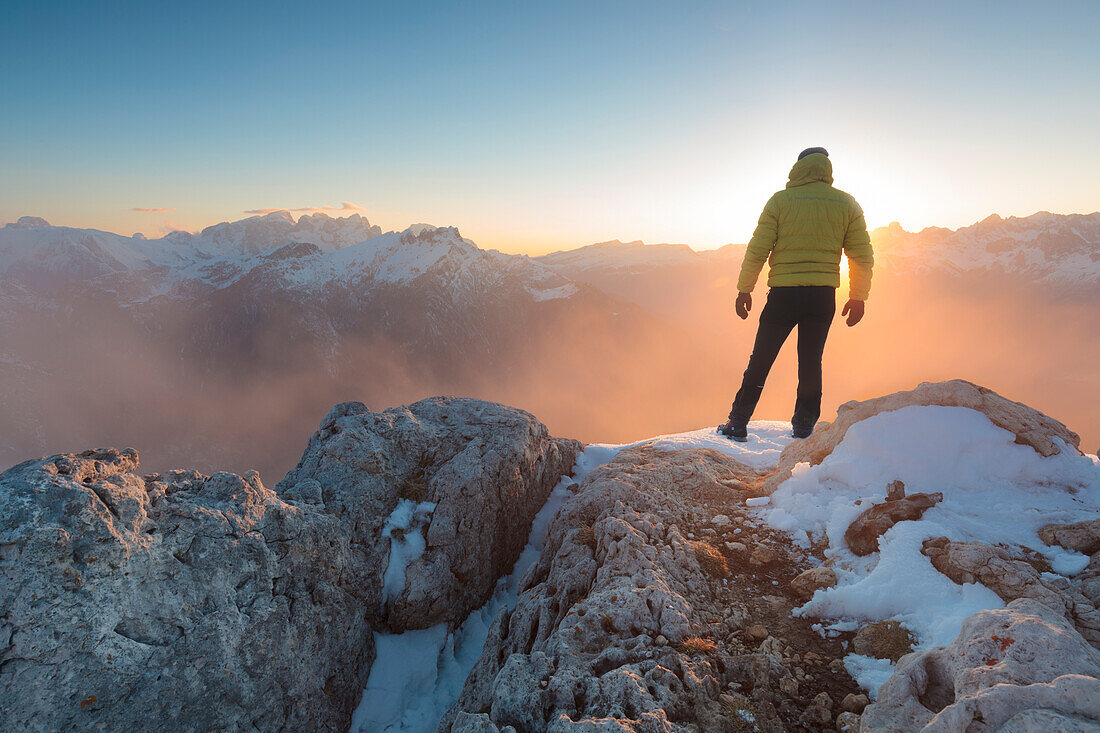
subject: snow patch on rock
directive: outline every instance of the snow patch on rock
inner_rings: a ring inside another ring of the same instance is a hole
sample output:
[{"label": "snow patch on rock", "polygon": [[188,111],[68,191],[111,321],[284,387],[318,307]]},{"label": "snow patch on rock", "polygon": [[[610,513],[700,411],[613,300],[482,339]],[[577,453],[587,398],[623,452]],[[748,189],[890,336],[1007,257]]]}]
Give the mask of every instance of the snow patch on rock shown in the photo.
[{"label": "snow patch on rock", "polygon": [[717,433],[716,428],[706,428],[680,433],[662,435],[624,444],[592,444],[587,446],[578,463],[588,470],[607,462],[623,449],[646,445],[665,450],[712,449],[731,457],[752,468],[765,469],[776,466],[783,449],[793,441],[790,422],[778,421],[756,421],[749,424],[747,441],[743,443],[733,441]]},{"label": "snow patch on rock", "polygon": [[[1088,557],[1040,541],[1038,528],[1050,522],[1067,523],[1094,517],[1100,510],[1100,472],[1093,461],[1069,449],[1045,458],[1030,447],[1015,443],[1013,434],[993,424],[983,413],[966,407],[912,406],[872,416],[853,425],[835,449],[816,466],[801,463],[772,496],[773,507],[763,513],[770,527],[790,532],[798,544],[827,541],[826,557],[833,558],[839,582],[836,587],[820,591],[799,610],[804,615],[836,619],[897,620],[916,635],[920,647],[950,644],[971,614],[1005,605],[993,591],[977,583],[956,584],[937,570],[921,552],[924,539],[943,535],[955,540],[1013,544],[1032,549],[1047,558],[1056,572],[1067,574],[1082,569]],[[864,509],[885,499],[887,485],[898,478],[912,491],[942,491],[944,500],[927,511],[920,521],[901,521],[880,537],[880,552],[858,559],[843,542],[844,531]],[[867,671],[857,660],[852,662],[871,692],[881,680],[878,667]]]}]

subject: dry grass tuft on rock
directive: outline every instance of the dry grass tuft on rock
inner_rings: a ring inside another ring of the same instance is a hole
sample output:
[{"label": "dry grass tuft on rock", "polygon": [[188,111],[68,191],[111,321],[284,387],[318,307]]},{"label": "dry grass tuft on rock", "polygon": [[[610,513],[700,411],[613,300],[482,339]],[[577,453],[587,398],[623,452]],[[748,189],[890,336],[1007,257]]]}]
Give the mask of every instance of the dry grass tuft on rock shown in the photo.
[{"label": "dry grass tuft on rock", "polygon": [[714,576],[721,577],[726,576],[729,570],[725,559],[717,548],[706,542],[694,542],[693,547],[697,561],[703,570],[707,573]]},{"label": "dry grass tuft on rock", "polygon": [[426,452],[419,458],[416,468],[405,477],[397,487],[397,494],[399,498],[407,499],[418,503],[431,500],[432,494],[429,484],[429,473],[433,463],[433,455]]},{"label": "dry grass tuft on rock", "polygon": [[592,524],[582,524],[577,529],[576,541],[587,546],[594,552],[597,550],[597,541]]},{"label": "dry grass tuft on rock", "polygon": [[717,650],[717,644],[712,640],[704,637],[696,636],[691,636],[684,639],[677,645],[677,649],[683,653],[695,656],[708,655],[714,654]]}]

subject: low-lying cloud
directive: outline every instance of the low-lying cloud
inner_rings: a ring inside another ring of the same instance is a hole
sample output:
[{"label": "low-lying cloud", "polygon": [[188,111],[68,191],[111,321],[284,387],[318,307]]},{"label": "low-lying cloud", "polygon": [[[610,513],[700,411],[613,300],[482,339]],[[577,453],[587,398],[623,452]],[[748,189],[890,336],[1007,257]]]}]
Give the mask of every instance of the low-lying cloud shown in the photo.
[{"label": "low-lying cloud", "polygon": [[263,215],[283,211],[287,211],[291,213],[316,213],[339,212],[353,212],[364,211],[363,207],[347,201],[343,201],[339,206],[324,205],[320,207],[278,208],[267,208],[246,210],[242,213],[253,215]]},{"label": "low-lying cloud", "polygon": [[132,212],[149,213],[162,213],[176,211],[177,207],[135,207],[131,209]]}]

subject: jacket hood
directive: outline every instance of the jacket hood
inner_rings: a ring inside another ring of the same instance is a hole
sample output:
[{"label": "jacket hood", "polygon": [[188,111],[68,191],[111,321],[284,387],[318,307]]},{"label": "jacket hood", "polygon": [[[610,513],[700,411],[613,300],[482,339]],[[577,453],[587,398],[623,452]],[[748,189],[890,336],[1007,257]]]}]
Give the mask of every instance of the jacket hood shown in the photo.
[{"label": "jacket hood", "polygon": [[796,162],[790,171],[789,180],[785,187],[790,188],[818,181],[831,185],[833,181],[831,160],[825,155],[816,153],[807,156]]}]

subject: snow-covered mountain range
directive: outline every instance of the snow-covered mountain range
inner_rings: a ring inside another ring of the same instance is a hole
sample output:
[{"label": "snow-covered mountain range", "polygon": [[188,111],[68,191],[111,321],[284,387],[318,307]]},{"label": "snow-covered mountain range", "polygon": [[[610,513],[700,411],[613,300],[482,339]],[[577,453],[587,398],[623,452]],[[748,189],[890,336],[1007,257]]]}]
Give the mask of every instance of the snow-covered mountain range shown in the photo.
[{"label": "snow-covered mountain range", "polygon": [[[973,225],[955,230],[931,226],[918,232],[906,232],[898,222],[871,232],[878,269],[899,273],[933,273],[948,276],[967,274],[1005,274],[1056,287],[1094,287],[1100,280],[1100,213],[1065,215],[1040,212],[1030,216],[1003,218],[995,214]],[[744,245],[728,245],[719,249],[697,251],[686,245],[611,241],[545,255],[537,259],[567,276],[607,285],[614,279],[640,276],[658,270],[673,271],[697,268],[714,274],[717,267],[731,268],[734,277],[744,252]]]},{"label": "snow-covered mountain range", "polygon": [[297,221],[286,211],[210,226],[197,235],[176,231],[156,240],[138,235],[128,237],[101,231],[51,226],[40,218],[24,217],[0,230],[0,284],[11,290],[51,289],[102,278],[111,283],[145,281],[160,286],[146,290],[145,297],[166,294],[200,283],[216,288],[228,287],[253,273],[261,274],[268,286],[292,290],[315,291],[332,282],[404,283],[438,268],[447,268],[459,277],[483,279],[497,273],[517,276],[530,281],[533,294],[546,300],[548,291],[564,294],[562,277],[526,259],[480,249],[453,229],[420,224],[399,232],[384,232],[358,215],[335,219],[322,213],[303,216]]},{"label": "snow-covered mountain range", "polygon": [[897,223],[875,230],[872,235],[877,257],[885,266],[896,270],[926,272],[1004,274],[1056,288],[1095,288],[1100,279],[1100,212],[1084,215],[1060,215],[1040,211],[1032,216],[1003,218],[995,214],[971,226],[955,230],[931,227],[915,233],[907,232]]},{"label": "snow-covered mountain range", "polygon": [[98,230],[51,226],[42,218],[26,216],[0,229],[0,281],[26,281],[32,284],[47,285],[80,280],[117,272],[136,272],[162,268],[183,273],[201,263],[263,253],[288,242],[311,243],[325,250],[337,250],[381,234],[381,230],[357,214],[344,218],[332,218],[322,213],[301,216],[297,221],[286,211],[209,226],[198,234],[176,231],[156,240],[138,234],[128,237]]},{"label": "snow-covered mountain range", "polygon": [[[607,242],[535,258],[481,249],[453,228],[419,224],[387,233],[357,214],[344,218],[278,212],[155,239],[56,226],[30,216],[0,228],[0,451],[14,459],[108,436],[126,444],[132,431],[153,432],[168,453],[149,459],[262,468],[273,443],[289,450],[319,403],[355,397],[383,405],[439,393],[464,393],[518,404],[544,416],[564,434],[621,439],[721,418],[753,329],[729,314],[744,245],[697,252],[686,245]],[[1074,329],[1100,292],[1100,214],[1065,216],[1042,213],[1026,218],[990,219],[957,231],[934,228],[911,234],[894,225],[874,232],[878,263],[870,317],[849,348],[845,329],[837,333],[833,352],[891,365],[877,388],[910,386],[898,358],[922,375],[944,367],[994,384],[1004,378],[1027,398],[1052,394],[1048,376],[1022,356],[1061,353],[1067,404],[1054,406],[1090,432],[1089,418],[1073,413],[1076,390],[1097,380],[1091,347]],[[865,375],[837,366],[830,393],[839,399],[866,384]],[[783,369],[774,386],[761,410],[782,410]],[[945,320],[964,348],[918,348],[942,340]],[[209,443],[252,446],[244,457],[205,449]],[[263,426],[239,424],[234,415],[262,408]],[[993,340],[986,363],[973,359],[974,344]],[[1043,311],[1049,292],[1073,311]],[[1003,320],[1004,334],[988,334]],[[638,399],[658,392],[669,399]]]},{"label": "snow-covered mountain range", "polygon": [[[254,272],[263,272],[269,286],[311,292],[331,282],[407,282],[438,267],[448,268],[458,278],[491,279],[496,272],[529,281],[532,295],[541,300],[576,293],[574,279],[614,290],[612,279],[635,277],[658,270],[672,272],[696,268],[735,274],[744,251],[743,244],[699,252],[686,245],[610,241],[530,258],[482,250],[453,228],[416,224],[401,232],[385,232],[358,214],[336,219],[321,212],[296,219],[286,210],[210,226],[195,235],[181,230],[153,240],[139,234],[129,237],[98,230],[51,226],[41,218],[26,216],[0,229],[0,293],[56,288],[106,278],[150,281],[144,297],[165,294],[190,282],[223,288]],[[1053,286],[1091,287],[1100,281],[1100,212],[1084,215],[1060,215],[1042,212],[1030,216],[1002,218],[995,214],[971,226],[956,230],[934,227],[910,233],[896,223],[872,232],[880,269],[952,275],[980,272],[1010,274]]]}]

